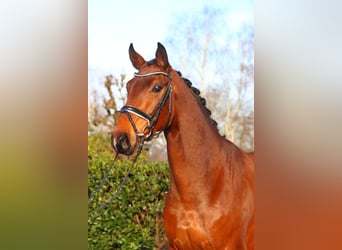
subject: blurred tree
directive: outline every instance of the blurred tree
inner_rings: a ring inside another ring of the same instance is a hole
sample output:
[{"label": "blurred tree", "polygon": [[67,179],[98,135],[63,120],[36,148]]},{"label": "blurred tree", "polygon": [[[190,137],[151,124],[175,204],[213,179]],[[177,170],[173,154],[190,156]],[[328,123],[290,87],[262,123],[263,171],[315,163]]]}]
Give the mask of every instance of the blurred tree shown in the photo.
[{"label": "blurred tree", "polygon": [[105,76],[104,82],[104,86],[106,90],[106,95],[102,99],[102,103],[99,103],[98,98],[98,92],[94,91],[93,93],[93,97],[88,104],[88,131],[101,132],[110,132],[113,128],[117,121],[119,114],[119,108],[126,101],[126,97],[125,86],[126,85],[125,80],[126,76],[124,74],[120,74],[120,80],[112,75]]},{"label": "blurred tree", "polygon": [[[249,151],[254,150],[254,53],[254,27],[252,22],[241,23],[238,29],[230,29],[228,21],[228,13],[221,9],[210,7],[204,7],[201,12],[193,12],[191,16],[184,13],[179,13],[173,20],[171,27],[174,31],[167,40],[166,46],[168,50],[172,64],[176,68],[181,69],[183,76],[190,79],[194,85],[200,89],[202,94],[207,100],[208,107],[212,110],[212,116],[217,121],[221,134],[225,134],[226,138],[232,141],[243,149]],[[172,55],[179,55],[179,58],[172,58]]]},{"label": "blurred tree", "polygon": [[207,87],[207,73],[213,71],[211,62],[215,59],[217,52],[216,50],[218,41],[215,39],[219,36],[220,30],[220,25],[223,21],[223,14],[221,10],[208,7],[204,7],[203,12],[195,12],[190,15],[186,13],[179,13],[175,16],[171,24],[171,28],[174,32],[167,40],[167,47],[170,55],[176,55],[180,57],[171,61],[175,67],[181,69],[183,76],[191,76],[191,81],[200,85],[198,87],[203,94]]},{"label": "blurred tree", "polygon": [[[107,112],[108,116],[108,117],[112,117],[114,120],[112,125],[113,127],[116,123],[118,119],[119,113],[119,109],[117,103],[119,100],[119,103],[124,103],[126,102],[125,81],[126,76],[123,74],[120,75],[120,80],[116,78],[111,75],[106,76],[105,83],[104,83],[106,88],[109,99],[104,98],[103,100],[104,106]],[[117,100],[116,102],[113,91],[116,92]],[[111,88],[114,87],[113,89]]]}]

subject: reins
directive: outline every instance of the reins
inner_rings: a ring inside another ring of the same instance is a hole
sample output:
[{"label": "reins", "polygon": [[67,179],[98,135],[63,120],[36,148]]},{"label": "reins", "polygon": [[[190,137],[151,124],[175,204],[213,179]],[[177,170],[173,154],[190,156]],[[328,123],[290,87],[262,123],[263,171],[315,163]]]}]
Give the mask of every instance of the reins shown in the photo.
[{"label": "reins", "polygon": [[[124,177],[124,178],[112,196],[107,200],[102,203],[101,206],[87,214],[90,215],[98,211],[103,208],[104,208],[117,196],[128,179],[131,170],[135,164],[142,150],[144,144],[144,140],[143,140],[139,143],[139,147],[135,156],[132,162],[132,163],[127,170],[127,172]],[[99,190],[103,185],[105,181],[108,177],[109,173],[113,167],[117,158],[118,154],[117,152],[111,165],[107,171],[105,175],[96,189],[91,195],[88,199],[88,205],[90,204],[94,197],[98,192]]]},{"label": "reins", "polygon": [[105,181],[108,177],[109,173],[113,167],[118,155],[117,151],[113,161],[111,165],[108,169],[106,173],[102,179],[100,183],[97,187],[95,191],[93,191],[91,195],[88,199],[88,204],[92,201],[94,197],[97,193],[99,190],[103,185]]}]

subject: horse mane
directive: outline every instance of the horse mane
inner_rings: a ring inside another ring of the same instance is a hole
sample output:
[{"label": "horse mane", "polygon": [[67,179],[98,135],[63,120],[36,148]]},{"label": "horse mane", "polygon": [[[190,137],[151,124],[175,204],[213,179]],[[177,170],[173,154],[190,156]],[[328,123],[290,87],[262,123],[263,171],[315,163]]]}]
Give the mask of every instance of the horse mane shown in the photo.
[{"label": "horse mane", "polygon": [[218,125],[216,121],[211,117],[211,113],[212,113],[206,106],[206,99],[200,96],[200,90],[192,86],[192,84],[190,80],[182,76],[181,72],[180,71],[176,71],[181,78],[184,82],[189,88],[192,92],[197,98],[198,101],[202,106],[207,114],[209,119],[211,123],[216,129],[219,133],[218,126],[216,125]]}]

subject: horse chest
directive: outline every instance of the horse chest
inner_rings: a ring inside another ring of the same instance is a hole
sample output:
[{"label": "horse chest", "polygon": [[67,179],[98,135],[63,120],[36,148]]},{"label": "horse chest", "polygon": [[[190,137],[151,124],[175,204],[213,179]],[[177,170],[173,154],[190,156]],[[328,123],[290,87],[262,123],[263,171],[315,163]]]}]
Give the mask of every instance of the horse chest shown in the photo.
[{"label": "horse chest", "polygon": [[212,249],[211,247],[210,238],[209,234],[208,229],[211,223],[210,219],[205,217],[205,215],[201,214],[197,211],[193,210],[178,209],[164,210],[164,223],[166,231],[171,242],[175,249]]},{"label": "horse chest", "polygon": [[200,218],[199,214],[195,211],[182,211],[177,213],[177,228],[181,229],[182,230],[204,231],[205,231],[203,223]]}]

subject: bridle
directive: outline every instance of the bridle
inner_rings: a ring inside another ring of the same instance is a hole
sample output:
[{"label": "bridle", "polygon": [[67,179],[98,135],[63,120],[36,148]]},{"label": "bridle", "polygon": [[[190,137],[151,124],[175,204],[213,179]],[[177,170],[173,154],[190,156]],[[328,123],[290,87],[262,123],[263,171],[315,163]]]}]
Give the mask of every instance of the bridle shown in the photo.
[{"label": "bridle", "polygon": [[[135,132],[136,136],[144,141],[148,141],[154,139],[152,138],[158,137],[160,133],[166,129],[168,125],[170,119],[172,107],[172,86],[171,88],[172,79],[170,74],[161,71],[152,72],[143,74],[134,73],[134,76],[142,78],[157,75],[162,75],[168,77],[169,81],[167,85],[166,89],[161,99],[152,112],[151,116],[147,114],[141,110],[135,107],[130,105],[126,105],[121,108],[120,112],[126,114]],[[168,116],[164,126],[161,130],[153,132],[154,127],[158,120],[162,109],[163,109],[168,98],[169,100]],[[141,132],[139,132],[132,118],[131,114],[133,114],[146,121],[147,121],[148,125],[143,128]]]}]

